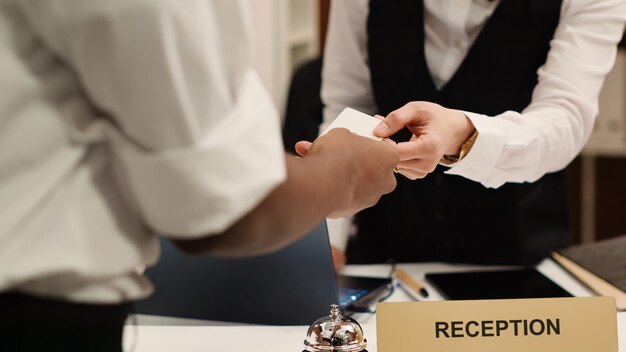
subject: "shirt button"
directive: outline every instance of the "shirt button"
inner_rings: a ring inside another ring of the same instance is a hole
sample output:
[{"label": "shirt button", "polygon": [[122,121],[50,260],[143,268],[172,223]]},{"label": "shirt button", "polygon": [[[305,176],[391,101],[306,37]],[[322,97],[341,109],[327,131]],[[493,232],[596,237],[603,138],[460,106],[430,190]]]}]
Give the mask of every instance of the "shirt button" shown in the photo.
[{"label": "shirt button", "polygon": [[458,50],[459,50],[463,49],[464,45],[463,46],[463,41],[459,40],[455,40],[453,43],[453,47]]}]

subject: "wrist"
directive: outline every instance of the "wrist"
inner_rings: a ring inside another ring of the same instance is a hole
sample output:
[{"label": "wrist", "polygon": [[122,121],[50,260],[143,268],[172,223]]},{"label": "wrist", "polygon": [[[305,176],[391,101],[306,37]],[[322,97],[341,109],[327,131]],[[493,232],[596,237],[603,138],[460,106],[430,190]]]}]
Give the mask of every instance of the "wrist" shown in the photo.
[{"label": "wrist", "polygon": [[327,179],[325,181],[327,194],[326,198],[332,201],[329,202],[330,207],[329,211],[330,217],[334,217],[349,208],[353,201],[354,197],[355,180],[360,171],[354,162],[351,151],[347,149],[340,148],[317,156],[323,160],[321,169],[325,170],[319,175]]},{"label": "wrist", "polygon": [[461,152],[463,146],[474,133],[476,131],[474,126],[469,118],[462,112],[457,110],[453,110],[456,115],[454,121],[456,122],[454,130],[455,132],[453,136],[451,146],[446,150],[445,155],[454,156],[459,156]]}]

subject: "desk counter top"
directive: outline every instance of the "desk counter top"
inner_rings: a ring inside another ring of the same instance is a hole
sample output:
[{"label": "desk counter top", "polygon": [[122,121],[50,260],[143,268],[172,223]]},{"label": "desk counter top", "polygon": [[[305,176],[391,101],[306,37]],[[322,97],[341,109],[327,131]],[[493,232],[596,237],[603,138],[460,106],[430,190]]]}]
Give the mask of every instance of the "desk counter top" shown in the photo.
[{"label": "desk counter top", "polygon": [[[279,326],[237,325],[214,322],[188,321],[164,318],[139,317],[139,326],[127,325],[125,329],[124,343],[125,351],[142,352],[191,352],[278,351],[293,352],[302,351],[303,341],[306,336],[308,326]],[[546,260],[538,266],[538,270],[546,275],[576,296],[581,297],[591,296],[593,294],[552,261]],[[452,271],[462,271],[485,268],[465,265],[453,265],[434,263],[410,264],[399,266],[417,279],[422,279],[425,272]],[[377,276],[384,277],[389,274],[390,265],[366,265],[346,267],[345,274],[361,276]],[[376,352],[376,334],[375,315],[370,314],[357,317],[363,328],[367,339],[369,352]],[[617,313],[620,352],[626,352],[626,312]],[[389,301],[405,301],[410,300],[399,289],[389,299]],[[430,300],[440,300],[435,291],[432,290]],[[153,325],[142,325],[146,322]]]}]

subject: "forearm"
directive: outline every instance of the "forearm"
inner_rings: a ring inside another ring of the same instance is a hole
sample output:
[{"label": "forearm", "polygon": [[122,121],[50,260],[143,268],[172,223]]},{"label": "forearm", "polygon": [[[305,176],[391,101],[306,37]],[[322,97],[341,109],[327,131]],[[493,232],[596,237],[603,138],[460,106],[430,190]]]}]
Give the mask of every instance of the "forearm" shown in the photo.
[{"label": "forearm", "polygon": [[345,206],[349,201],[349,184],[350,176],[341,155],[316,155],[303,158],[298,158],[287,155],[286,160],[288,179],[268,195],[258,206],[223,233],[198,240],[176,242],[186,252],[196,254],[208,254],[233,257],[240,256],[258,255],[274,251],[299,239],[332,212]]},{"label": "forearm", "polygon": [[479,132],[479,136],[467,157],[451,169],[448,173],[462,176],[481,183],[486,187],[497,188],[508,182],[520,183],[536,181],[547,173],[559,171],[567,166],[576,156],[586,143],[592,130],[595,116],[591,108],[583,113],[573,113],[559,108],[545,109],[535,112],[518,113],[508,112],[494,118],[482,115],[468,114]]},{"label": "forearm", "polygon": [[598,112],[597,101],[604,79],[614,64],[617,44],[623,34],[624,22],[626,18],[626,5],[622,2],[614,0],[572,2],[562,15],[561,24],[556,31],[547,60],[538,73],[538,83],[534,90],[532,102],[523,112],[508,111],[493,117],[467,114],[480,134],[468,156],[449,172],[480,182],[487,187],[497,188],[506,182],[533,182],[547,173],[563,169],[580,152],[592,132],[595,119]]}]

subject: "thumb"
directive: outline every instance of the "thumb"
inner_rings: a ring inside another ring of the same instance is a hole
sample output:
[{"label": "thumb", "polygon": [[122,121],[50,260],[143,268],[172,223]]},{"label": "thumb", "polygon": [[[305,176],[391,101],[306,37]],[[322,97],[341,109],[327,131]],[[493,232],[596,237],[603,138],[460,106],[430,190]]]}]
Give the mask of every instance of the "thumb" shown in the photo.
[{"label": "thumb", "polygon": [[380,137],[386,138],[396,133],[408,125],[414,125],[419,123],[422,118],[419,104],[413,103],[409,103],[404,106],[390,113],[374,130],[374,134]]},{"label": "thumb", "polygon": [[311,142],[305,141],[301,141],[297,143],[296,142],[295,148],[296,152],[301,156],[303,157],[307,155],[312,144]]}]

